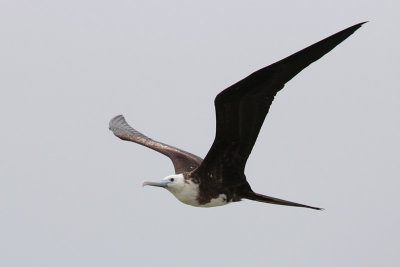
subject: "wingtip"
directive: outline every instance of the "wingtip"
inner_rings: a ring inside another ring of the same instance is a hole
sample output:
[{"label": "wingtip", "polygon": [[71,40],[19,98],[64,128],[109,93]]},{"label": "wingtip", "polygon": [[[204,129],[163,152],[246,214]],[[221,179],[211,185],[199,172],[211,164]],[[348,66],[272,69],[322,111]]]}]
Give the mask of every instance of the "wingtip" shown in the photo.
[{"label": "wingtip", "polygon": [[118,120],[123,119],[123,120],[125,119],[123,115],[121,114],[120,114],[116,116],[111,119],[109,123],[109,131],[110,129],[112,132],[112,127],[114,122]]},{"label": "wingtip", "polygon": [[354,25],[349,27],[342,31],[342,32],[351,31],[351,33],[352,33],[356,31],[364,25],[364,24],[369,22],[370,21],[365,21],[363,22],[362,22],[355,24]]},{"label": "wingtip", "polygon": [[121,114],[117,115],[110,120],[113,121],[120,118],[124,118],[125,117]]},{"label": "wingtip", "polygon": [[356,24],[360,26],[358,27],[360,27],[369,22],[370,21],[366,21]]},{"label": "wingtip", "polygon": [[355,27],[356,30],[362,27],[364,24],[370,22],[368,21],[363,21],[365,22],[361,22],[354,25],[349,28],[353,28],[354,29]]}]

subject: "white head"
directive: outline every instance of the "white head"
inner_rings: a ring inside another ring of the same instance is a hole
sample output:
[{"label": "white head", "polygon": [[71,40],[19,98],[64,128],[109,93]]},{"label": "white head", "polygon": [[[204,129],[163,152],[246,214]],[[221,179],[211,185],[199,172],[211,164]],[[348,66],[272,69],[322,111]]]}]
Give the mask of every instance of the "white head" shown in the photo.
[{"label": "white head", "polygon": [[173,194],[178,192],[182,190],[185,184],[185,180],[183,174],[173,174],[175,175],[170,175],[166,177],[159,182],[154,182],[144,181],[142,185],[143,186],[147,185],[154,186],[162,187],[168,190]]},{"label": "white head", "polygon": [[143,182],[143,186],[148,185],[162,187],[166,189],[172,193],[177,199],[186,204],[194,206],[200,206],[197,200],[198,192],[198,185],[193,183],[189,180],[185,180],[184,175],[182,174],[177,174],[173,175],[170,175],[166,177],[159,182],[149,182],[147,181]]}]

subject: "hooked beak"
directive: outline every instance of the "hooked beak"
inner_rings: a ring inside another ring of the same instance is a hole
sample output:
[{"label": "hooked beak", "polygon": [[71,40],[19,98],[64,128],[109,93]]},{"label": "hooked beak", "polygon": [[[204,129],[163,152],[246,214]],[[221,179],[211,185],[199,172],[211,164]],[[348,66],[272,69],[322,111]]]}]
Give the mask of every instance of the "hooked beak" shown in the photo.
[{"label": "hooked beak", "polygon": [[163,181],[157,182],[153,182],[145,181],[142,183],[142,187],[146,186],[147,185],[161,187],[166,188],[168,186],[169,182],[170,181],[161,180]]}]

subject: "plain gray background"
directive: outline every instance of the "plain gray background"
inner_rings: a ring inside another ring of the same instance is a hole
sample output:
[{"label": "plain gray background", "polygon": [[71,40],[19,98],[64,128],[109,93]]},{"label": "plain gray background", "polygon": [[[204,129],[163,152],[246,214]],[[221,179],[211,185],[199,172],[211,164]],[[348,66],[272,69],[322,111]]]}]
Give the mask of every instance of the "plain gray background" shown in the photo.
[{"label": "plain gray background", "polygon": [[[400,89],[398,84],[399,70],[399,1],[207,1],[3,1],[0,5],[0,89],[1,148],[0,157],[0,266],[399,266],[399,209]],[[183,205],[164,189],[140,187],[143,180],[158,180],[174,172],[169,159],[144,147],[119,140],[108,131],[108,122],[115,115],[124,114],[132,126],[153,138],[179,147],[204,157],[214,138],[215,123],[213,100],[217,93],[261,67],[268,65],[342,29],[365,20],[370,21],[330,53],[295,77],[276,97],[247,166],[247,177],[256,192],[325,208],[324,212],[245,201],[222,207],[204,209]]]}]

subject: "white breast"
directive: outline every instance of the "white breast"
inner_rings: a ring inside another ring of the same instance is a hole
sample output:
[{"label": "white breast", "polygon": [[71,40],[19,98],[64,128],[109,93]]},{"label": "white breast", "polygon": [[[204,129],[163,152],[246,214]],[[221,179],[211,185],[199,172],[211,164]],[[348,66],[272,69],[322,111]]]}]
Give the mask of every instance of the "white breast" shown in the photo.
[{"label": "white breast", "polygon": [[224,194],[220,194],[217,198],[211,199],[211,201],[205,204],[199,204],[197,200],[197,199],[199,192],[199,186],[191,181],[186,180],[183,188],[180,188],[180,190],[169,190],[177,199],[184,203],[188,205],[199,207],[213,207],[228,204],[226,195]]},{"label": "white breast", "polygon": [[185,181],[183,187],[178,189],[179,190],[172,190],[174,189],[169,190],[177,199],[186,204],[194,206],[199,206],[198,201],[197,203],[198,189],[198,185],[190,181]]}]

